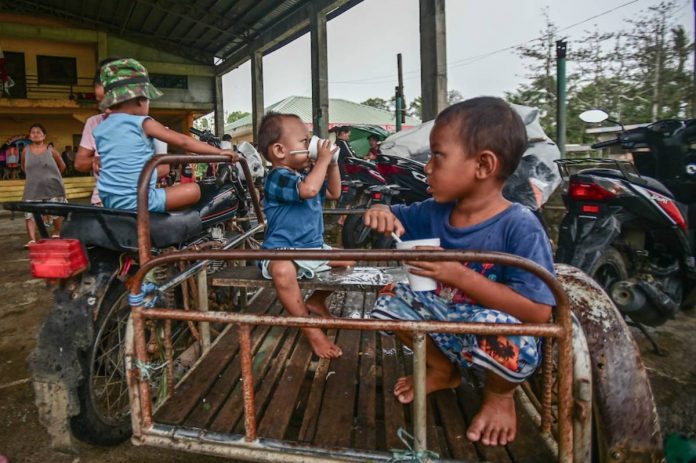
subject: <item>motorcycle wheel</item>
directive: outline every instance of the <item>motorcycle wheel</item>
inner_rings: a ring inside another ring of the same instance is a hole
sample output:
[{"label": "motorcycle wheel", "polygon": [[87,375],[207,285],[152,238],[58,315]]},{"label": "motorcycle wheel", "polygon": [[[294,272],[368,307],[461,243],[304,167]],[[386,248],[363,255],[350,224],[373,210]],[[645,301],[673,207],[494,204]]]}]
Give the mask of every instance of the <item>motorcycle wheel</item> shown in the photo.
[{"label": "motorcycle wheel", "polygon": [[371,231],[367,230],[366,234],[366,228],[362,220],[362,215],[356,214],[351,214],[345,219],[341,235],[342,246],[346,249],[356,249],[366,247],[370,240]]},{"label": "motorcycle wheel", "polygon": [[71,418],[71,429],[74,436],[81,441],[95,445],[115,445],[127,440],[131,433],[130,408],[125,366],[125,333],[130,311],[127,288],[118,280],[113,281],[103,300],[94,327],[94,341],[89,351],[84,353],[81,359],[83,378],[77,390],[81,413]]},{"label": "motorcycle wheel", "polygon": [[628,279],[628,273],[626,261],[623,255],[612,245],[602,251],[602,254],[588,274],[608,293],[612,285],[617,282]]}]

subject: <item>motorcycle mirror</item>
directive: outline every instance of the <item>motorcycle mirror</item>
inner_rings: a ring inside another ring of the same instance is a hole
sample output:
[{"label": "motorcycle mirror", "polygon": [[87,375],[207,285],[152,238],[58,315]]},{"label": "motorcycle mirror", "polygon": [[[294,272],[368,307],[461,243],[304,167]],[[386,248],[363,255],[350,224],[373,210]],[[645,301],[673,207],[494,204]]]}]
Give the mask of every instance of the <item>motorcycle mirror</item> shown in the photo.
[{"label": "motorcycle mirror", "polygon": [[597,123],[602,122],[608,119],[609,115],[605,111],[597,109],[594,109],[585,111],[578,116],[583,121],[589,123]]}]

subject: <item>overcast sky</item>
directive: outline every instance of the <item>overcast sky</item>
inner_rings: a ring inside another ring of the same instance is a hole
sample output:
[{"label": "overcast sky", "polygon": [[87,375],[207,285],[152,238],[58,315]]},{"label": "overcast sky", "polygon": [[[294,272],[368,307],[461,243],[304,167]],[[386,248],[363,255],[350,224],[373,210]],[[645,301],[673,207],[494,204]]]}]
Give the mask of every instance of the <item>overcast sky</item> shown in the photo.
[{"label": "overcast sky", "polygon": [[[551,20],[561,29],[596,16],[600,16],[561,32],[569,40],[569,48],[595,25],[602,31],[625,29],[624,19],[637,17],[641,11],[660,2],[656,0],[496,0],[483,2],[475,0],[447,0],[446,5],[448,88],[457,90],[467,97],[482,95],[502,95],[506,91],[513,91],[525,78],[525,70],[521,59],[511,50],[476,59],[470,58],[529,41],[539,36],[544,27],[543,8],[548,5]],[[396,54],[402,53],[403,59],[405,95],[409,102],[420,93],[420,77],[418,0],[364,0],[360,4],[329,22],[327,27],[328,47],[329,97],[361,102],[371,97],[391,98],[396,84]],[[310,41],[308,34],[264,58],[264,101],[265,107],[291,95],[311,96]],[[224,104],[227,111],[251,111],[250,67],[247,63],[223,77]],[[691,0],[679,0],[679,18],[693,40],[694,13]]]}]

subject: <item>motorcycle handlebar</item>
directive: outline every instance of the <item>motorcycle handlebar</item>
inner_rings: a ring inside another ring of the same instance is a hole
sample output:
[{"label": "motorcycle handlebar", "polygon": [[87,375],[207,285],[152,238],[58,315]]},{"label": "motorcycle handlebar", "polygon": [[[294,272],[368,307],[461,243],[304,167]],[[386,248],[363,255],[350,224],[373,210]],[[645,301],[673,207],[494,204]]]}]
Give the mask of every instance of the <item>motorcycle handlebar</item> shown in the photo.
[{"label": "motorcycle handlebar", "polygon": [[592,144],[591,147],[593,149],[598,149],[613,146],[619,144],[620,144],[620,140],[617,137],[616,139],[608,140]]},{"label": "motorcycle handlebar", "polygon": [[212,144],[219,147],[221,141],[219,137],[217,137],[207,130],[203,131],[190,126],[189,132],[199,137],[200,141],[205,143]]}]

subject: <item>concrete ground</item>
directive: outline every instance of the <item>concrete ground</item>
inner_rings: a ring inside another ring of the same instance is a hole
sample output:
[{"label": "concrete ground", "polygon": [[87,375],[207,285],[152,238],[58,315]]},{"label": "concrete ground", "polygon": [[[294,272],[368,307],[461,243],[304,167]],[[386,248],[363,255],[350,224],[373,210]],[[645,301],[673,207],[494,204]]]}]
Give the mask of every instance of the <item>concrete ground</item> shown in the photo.
[{"label": "concrete ground", "polygon": [[[0,212],[0,276],[1,299],[0,304],[0,454],[8,457],[10,462],[55,462],[59,463],[124,462],[209,462],[230,461],[152,448],[135,447],[129,442],[110,448],[98,448],[80,444],[77,454],[68,455],[52,451],[47,434],[39,423],[25,360],[34,345],[40,324],[51,307],[51,294],[43,281],[31,279],[27,252],[23,248],[26,238],[23,219],[11,221],[7,212]],[[648,345],[641,336],[637,336],[651,380],[664,433],[677,432],[696,433],[696,357],[696,343],[692,342],[696,327],[696,311],[682,312],[676,319],[652,331],[661,345],[669,351],[669,356],[663,357],[651,353]]]}]

